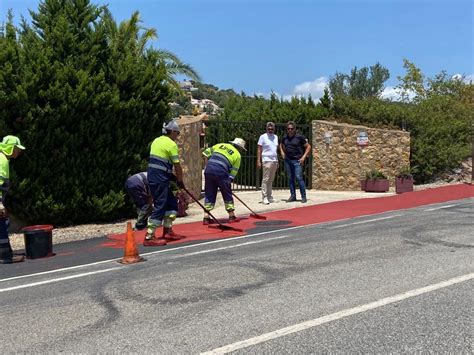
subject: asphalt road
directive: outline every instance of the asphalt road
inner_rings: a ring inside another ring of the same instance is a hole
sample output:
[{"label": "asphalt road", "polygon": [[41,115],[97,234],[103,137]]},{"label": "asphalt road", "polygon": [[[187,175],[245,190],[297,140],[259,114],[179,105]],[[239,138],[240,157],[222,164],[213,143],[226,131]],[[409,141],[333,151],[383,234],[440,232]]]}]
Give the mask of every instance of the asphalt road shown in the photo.
[{"label": "asphalt road", "polygon": [[0,279],[0,318],[3,324],[1,345],[2,353],[25,352],[61,352],[88,353],[107,352],[198,353],[210,351],[244,353],[345,353],[350,352],[379,353],[398,352],[472,353],[473,349],[474,231],[474,198],[334,222],[260,233],[252,235],[160,250],[147,254],[147,262],[126,266],[110,261],[32,275]]}]

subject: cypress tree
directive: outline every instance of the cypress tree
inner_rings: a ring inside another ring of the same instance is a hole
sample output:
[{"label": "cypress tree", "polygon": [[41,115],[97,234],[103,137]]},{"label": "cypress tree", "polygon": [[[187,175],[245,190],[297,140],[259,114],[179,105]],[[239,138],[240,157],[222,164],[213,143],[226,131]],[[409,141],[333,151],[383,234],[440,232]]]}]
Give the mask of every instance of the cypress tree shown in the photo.
[{"label": "cypress tree", "polygon": [[168,103],[171,94],[165,83],[165,67],[156,57],[156,51],[150,49],[139,51],[132,45],[133,41],[114,38],[107,8],[93,5],[87,0],[46,0],[41,2],[37,12],[31,12],[32,24],[23,23],[18,35],[19,73],[11,95],[19,108],[20,126],[15,118],[15,109],[8,110],[8,117],[2,117],[9,131],[19,135],[27,149],[23,157],[14,164],[19,179],[14,180],[11,199],[14,214],[31,223],[69,224],[110,220],[124,215],[131,210],[122,188],[126,177],[145,168],[151,141],[160,133],[162,124],[169,112]]}]

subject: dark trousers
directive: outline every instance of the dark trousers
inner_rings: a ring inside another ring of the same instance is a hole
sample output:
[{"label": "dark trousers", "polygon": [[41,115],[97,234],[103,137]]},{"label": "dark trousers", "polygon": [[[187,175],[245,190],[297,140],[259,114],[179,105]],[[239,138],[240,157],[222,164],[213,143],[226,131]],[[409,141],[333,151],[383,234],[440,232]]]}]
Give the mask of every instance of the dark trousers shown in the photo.
[{"label": "dark trousers", "polygon": [[177,201],[171,190],[169,181],[166,182],[156,183],[149,182],[150,189],[153,199],[153,210],[150,216],[150,220],[155,221],[154,224],[160,224],[164,217],[166,212],[170,212],[173,211],[175,215],[178,209],[177,205]]},{"label": "dark trousers", "polygon": [[212,210],[216,202],[217,193],[218,189],[220,190],[225,204],[226,210],[229,212],[234,210],[232,190],[231,187],[231,181],[228,175],[221,175],[209,174],[205,173],[205,206],[207,210]]},{"label": "dark trousers", "polygon": [[136,207],[137,211],[137,217],[136,228],[138,229],[145,228],[147,224],[147,220],[151,213],[152,209],[150,202],[150,193],[147,188],[149,188],[143,182],[139,183],[135,183],[132,181],[127,181],[125,187],[128,194],[132,199]]},{"label": "dark trousers", "polygon": [[11,260],[13,255],[11,245],[9,240],[8,233],[9,219],[7,218],[0,218],[0,260]]}]

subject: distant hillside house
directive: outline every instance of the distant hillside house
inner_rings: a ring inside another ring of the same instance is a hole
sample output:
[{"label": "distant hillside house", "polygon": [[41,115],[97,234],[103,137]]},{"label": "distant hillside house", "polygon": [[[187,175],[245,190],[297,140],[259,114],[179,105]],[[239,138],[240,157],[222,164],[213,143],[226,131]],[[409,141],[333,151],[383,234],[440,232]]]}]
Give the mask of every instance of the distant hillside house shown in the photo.
[{"label": "distant hillside house", "polygon": [[201,112],[207,112],[211,114],[216,114],[219,112],[220,108],[219,106],[215,104],[212,100],[208,99],[203,99],[199,100],[197,99],[191,98],[191,103],[195,108],[196,106],[199,108]]},{"label": "distant hillside house", "polygon": [[179,84],[182,90],[185,91],[195,91],[199,89],[195,87],[194,87],[191,81],[184,80],[184,81],[179,82]]}]

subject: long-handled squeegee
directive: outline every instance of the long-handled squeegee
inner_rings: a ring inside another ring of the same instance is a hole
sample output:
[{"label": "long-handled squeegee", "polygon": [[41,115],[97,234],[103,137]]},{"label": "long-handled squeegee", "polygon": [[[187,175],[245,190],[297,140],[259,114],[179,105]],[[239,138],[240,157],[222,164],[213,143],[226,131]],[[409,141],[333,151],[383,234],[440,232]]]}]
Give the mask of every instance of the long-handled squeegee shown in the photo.
[{"label": "long-handled squeegee", "polygon": [[245,203],[234,193],[232,191],[232,195],[246,207],[251,213],[249,216],[253,218],[264,220],[268,219],[267,218],[266,216],[260,215],[256,213]]},{"label": "long-handled squeegee", "polygon": [[206,209],[199,201],[194,195],[185,188],[183,188],[186,193],[202,208],[204,212],[208,214],[217,224],[218,225],[209,225],[210,228],[216,228],[220,229],[224,231],[226,230],[230,230],[238,232],[243,232],[243,230],[239,228],[237,228],[223,224],[208,211]]}]

